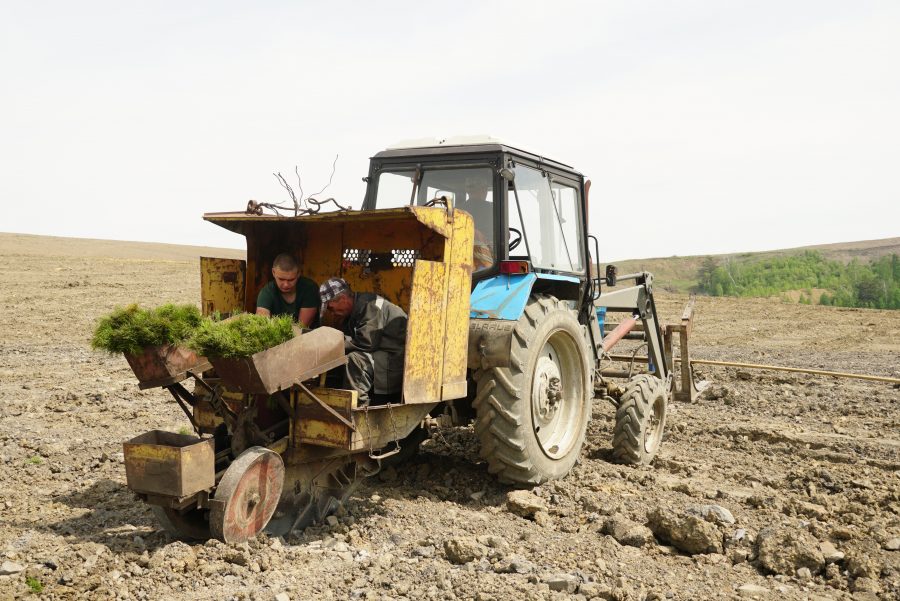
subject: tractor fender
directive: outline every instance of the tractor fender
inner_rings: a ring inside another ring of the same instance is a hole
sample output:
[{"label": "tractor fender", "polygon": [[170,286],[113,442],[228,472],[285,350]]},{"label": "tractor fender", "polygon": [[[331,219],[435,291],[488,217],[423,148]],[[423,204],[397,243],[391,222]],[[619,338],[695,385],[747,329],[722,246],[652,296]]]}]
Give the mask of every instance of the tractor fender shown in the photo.
[{"label": "tractor fender", "polygon": [[500,274],[479,281],[471,293],[467,367],[473,369],[509,366],[510,354],[513,331],[527,304],[533,290],[537,287],[547,289],[561,299],[577,299],[579,278],[553,274],[529,273],[524,274]]}]

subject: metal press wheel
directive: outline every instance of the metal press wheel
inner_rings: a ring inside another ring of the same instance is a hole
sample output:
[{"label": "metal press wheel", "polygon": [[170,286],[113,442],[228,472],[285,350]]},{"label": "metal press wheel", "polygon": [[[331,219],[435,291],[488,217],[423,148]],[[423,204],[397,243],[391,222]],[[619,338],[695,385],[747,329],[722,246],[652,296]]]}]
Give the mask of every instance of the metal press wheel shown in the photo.
[{"label": "metal press wheel", "polygon": [[227,543],[242,542],[254,537],[264,529],[276,511],[283,488],[285,471],[282,459],[277,453],[262,447],[250,447],[230,464],[218,485],[214,497],[210,502],[209,528],[214,537]]}]

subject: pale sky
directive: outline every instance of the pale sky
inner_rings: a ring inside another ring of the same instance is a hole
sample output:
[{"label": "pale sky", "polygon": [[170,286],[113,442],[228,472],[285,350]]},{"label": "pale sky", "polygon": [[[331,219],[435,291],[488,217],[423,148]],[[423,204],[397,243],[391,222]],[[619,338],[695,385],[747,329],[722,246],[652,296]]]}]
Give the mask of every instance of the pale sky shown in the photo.
[{"label": "pale sky", "polygon": [[200,220],[204,212],[242,210],[248,199],[279,201],[287,199],[271,172],[291,173],[299,164],[307,192],[325,186],[335,154],[341,155],[329,194],[359,209],[369,156],[402,139],[484,134],[571,165],[592,179],[591,229],[601,240],[601,260],[759,250],[900,236],[900,2],[753,0],[517,2],[16,2],[0,0],[0,232],[243,247],[243,238]]}]

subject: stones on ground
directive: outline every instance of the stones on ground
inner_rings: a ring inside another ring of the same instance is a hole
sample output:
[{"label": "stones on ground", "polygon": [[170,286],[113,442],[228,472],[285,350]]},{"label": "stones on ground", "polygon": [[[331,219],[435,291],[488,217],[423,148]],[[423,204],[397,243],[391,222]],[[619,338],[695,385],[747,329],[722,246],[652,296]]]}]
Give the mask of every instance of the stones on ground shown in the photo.
[{"label": "stones on ground", "polygon": [[798,514],[817,519],[821,521],[825,520],[829,514],[828,509],[823,506],[814,503],[799,501],[795,503],[795,508]]},{"label": "stones on ground", "polygon": [[797,578],[801,580],[808,580],[812,578],[812,574],[809,568],[805,567],[800,567],[802,568],[797,569],[796,574]]},{"label": "stones on ground", "polygon": [[653,508],[648,515],[648,526],[656,537],[691,555],[705,553],[723,553],[723,539],[722,534],[714,524],[696,515],[690,514],[678,514],[671,510],[664,508]]},{"label": "stones on ground", "polygon": [[4,561],[0,566],[0,576],[11,575],[17,574],[25,570],[25,566],[11,561]]},{"label": "stones on ground", "polygon": [[771,527],[761,531],[757,537],[757,554],[760,564],[768,571],[777,574],[794,575],[798,569],[805,567],[809,569],[812,574],[818,574],[825,566],[825,560],[816,540],[807,532],[799,530],[790,530]]},{"label": "stones on ground", "polygon": [[601,531],[605,534],[612,536],[615,540],[624,545],[637,547],[641,547],[649,543],[653,542],[653,533],[645,526],[627,518],[619,514],[615,514],[605,521]]},{"label": "stones on ground", "polygon": [[546,504],[543,499],[528,491],[522,490],[515,490],[507,493],[507,507],[510,512],[523,517],[533,519],[537,512],[546,512],[547,508]]},{"label": "stones on ground", "polygon": [[493,569],[497,573],[522,574],[528,574],[533,572],[536,568],[532,562],[518,555],[510,555],[495,564]]},{"label": "stones on ground", "polygon": [[692,514],[701,517],[710,522],[731,525],[735,524],[735,519],[731,511],[724,507],[714,504],[708,504],[688,507],[686,513]]},{"label": "stones on ground", "polygon": [[743,598],[760,598],[766,596],[770,593],[769,589],[755,584],[748,583],[740,586],[737,590],[738,594]]},{"label": "stones on ground", "polygon": [[579,577],[571,574],[566,574],[554,574],[544,578],[543,580],[548,586],[551,591],[570,593],[574,593],[578,588],[580,581]]},{"label": "stones on ground", "polygon": [[819,544],[819,548],[827,564],[836,563],[840,562],[844,559],[845,555],[834,546],[834,544],[828,541],[824,541]]},{"label": "stones on ground", "polygon": [[275,601],[291,601],[290,597],[287,593],[283,592],[275,595]]},{"label": "stones on ground", "polygon": [[480,559],[484,556],[486,551],[484,547],[472,539],[466,538],[455,538],[444,541],[444,552],[449,562],[456,564],[465,564]]},{"label": "stones on ground", "polygon": [[884,549],[891,551],[896,551],[900,550],[900,537],[894,537],[886,541],[884,545]]}]

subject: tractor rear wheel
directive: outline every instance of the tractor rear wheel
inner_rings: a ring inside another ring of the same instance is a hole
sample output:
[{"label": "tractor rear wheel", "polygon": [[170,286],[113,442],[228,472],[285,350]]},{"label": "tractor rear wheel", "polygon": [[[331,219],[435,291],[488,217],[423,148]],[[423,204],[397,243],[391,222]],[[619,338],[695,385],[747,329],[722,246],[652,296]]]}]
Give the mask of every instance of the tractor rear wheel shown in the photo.
[{"label": "tractor rear wheel", "polygon": [[617,407],[613,438],[613,456],[621,463],[637,465],[648,465],[655,457],[660,447],[667,414],[667,394],[662,380],[648,374],[636,375],[626,386]]},{"label": "tractor rear wheel", "polygon": [[475,431],[481,443],[481,456],[488,462],[488,471],[507,483],[536,484],[563,477],[571,470],[579,456],[591,411],[591,375],[586,344],[581,325],[566,304],[549,295],[535,295],[530,300],[516,326],[512,338],[509,367],[498,367],[476,371],[477,390],[473,405],[476,411]]}]

